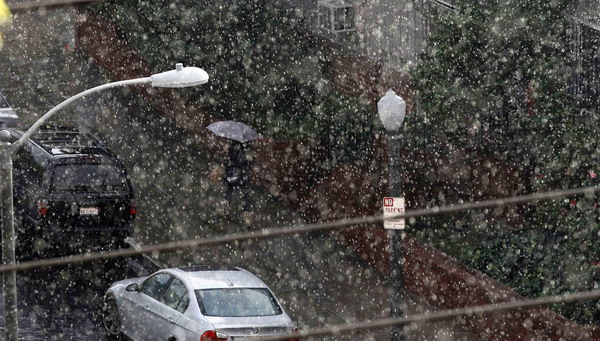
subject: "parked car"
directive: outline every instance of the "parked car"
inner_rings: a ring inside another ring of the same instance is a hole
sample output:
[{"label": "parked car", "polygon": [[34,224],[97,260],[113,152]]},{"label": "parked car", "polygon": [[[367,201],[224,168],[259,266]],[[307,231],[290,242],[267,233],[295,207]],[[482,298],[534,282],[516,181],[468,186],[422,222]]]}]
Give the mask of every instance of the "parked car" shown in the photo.
[{"label": "parked car", "polygon": [[[88,246],[107,245],[121,241],[130,234],[137,211],[132,187],[124,166],[114,154],[91,135],[81,132],[74,128],[61,126],[45,126],[32,136],[22,147],[14,157],[13,162],[14,201],[18,238],[18,250],[34,250],[41,254],[53,250],[52,245],[58,245],[62,249],[72,246],[79,248]],[[14,142],[25,133],[15,128],[9,128]]]},{"label": "parked car", "polygon": [[13,127],[17,125],[19,118],[15,111],[10,105],[5,96],[0,92],[0,129],[4,128]]},{"label": "parked car", "polygon": [[[197,266],[164,269],[149,276],[115,282],[106,292],[102,314],[104,326],[109,336],[118,337],[123,335],[135,340],[220,341],[241,341],[249,337],[293,334],[294,325],[266,284],[253,274],[241,268],[216,266]],[[290,336],[290,340],[297,340]]]}]

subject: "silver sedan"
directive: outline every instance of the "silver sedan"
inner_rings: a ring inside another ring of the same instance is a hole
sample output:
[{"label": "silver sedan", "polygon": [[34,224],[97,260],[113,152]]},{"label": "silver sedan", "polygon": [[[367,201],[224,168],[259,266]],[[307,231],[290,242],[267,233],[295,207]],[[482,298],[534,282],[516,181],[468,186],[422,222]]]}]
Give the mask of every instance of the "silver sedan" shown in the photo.
[{"label": "silver sedan", "polygon": [[266,284],[253,274],[241,268],[213,266],[193,266],[161,270],[147,277],[123,280],[115,283],[109,288],[104,298],[104,304],[102,313],[104,326],[110,337],[117,337],[124,335],[135,340],[147,340],[240,341],[246,338],[293,333],[294,325]]}]

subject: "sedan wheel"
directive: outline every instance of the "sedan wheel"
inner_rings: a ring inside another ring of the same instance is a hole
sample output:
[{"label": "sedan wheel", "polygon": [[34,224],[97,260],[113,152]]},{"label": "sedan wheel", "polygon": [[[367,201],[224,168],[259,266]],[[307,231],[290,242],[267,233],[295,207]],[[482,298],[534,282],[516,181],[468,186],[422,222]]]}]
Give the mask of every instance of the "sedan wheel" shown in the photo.
[{"label": "sedan wheel", "polygon": [[106,331],[109,335],[113,337],[117,337],[121,336],[121,329],[122,325],[118,308],[116,301],[112,297],[105,300],[102,314],[103,324]]}]

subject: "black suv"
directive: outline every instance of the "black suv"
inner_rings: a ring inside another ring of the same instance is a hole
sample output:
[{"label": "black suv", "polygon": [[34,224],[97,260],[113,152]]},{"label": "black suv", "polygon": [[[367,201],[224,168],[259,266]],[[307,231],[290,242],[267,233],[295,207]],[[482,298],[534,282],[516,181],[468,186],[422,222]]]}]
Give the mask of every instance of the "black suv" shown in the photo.
[{"label": "black suv", "polygon": [[[130,234],[136,213],[136,207],[132,187],[124,166],[115,155],[92,136],[70,127],[58,126],[45,126],[32,136],[15,155],[13,161],[14,204],[18,231],[18,250],[32,250],[40,254],[67,249],[71,246],[82,248],[101,246],[110,246],[116,242],[121,246],[122,240]],[[22,131],[11,128],[13,142],[23,135]]]}]

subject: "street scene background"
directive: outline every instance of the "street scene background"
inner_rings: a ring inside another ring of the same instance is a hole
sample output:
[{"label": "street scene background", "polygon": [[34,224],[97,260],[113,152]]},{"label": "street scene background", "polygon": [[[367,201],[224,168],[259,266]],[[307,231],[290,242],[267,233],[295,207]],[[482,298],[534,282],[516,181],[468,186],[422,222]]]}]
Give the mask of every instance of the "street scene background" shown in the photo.
[{"label": "street scene background", "polygon": [[[219,214],[224,189],[222,184],[209,182],[208,174],[223,160],[214,157],[187,133],[165,117],[153,111],[152,107],[125,88],[88,97],[58,115],[56,123],[76,126],[99,137],[125,162],[135,190],[139,213],[135,225],[134,237],[139,243],[148,244],[230,234],[268,227],[290,226],[305,222],[299,214],[258,186],[252,186],[251,202],[254,213],[252,227],[245,226],[236,211],[237,197],[231,215]],[[192,264],[224,264],[242,267],[256,274],[272,288],[296,323],[302,328],[318,327],[389,316],[388,288],[383,277],[350,252],[325,235],[314,234],[183,251],[159,256],[158,264],[181,266]],[[66,98],[86,89],[109,81],[102,71],[73,46],[75,22],[78,12],[69,8],[15,16],[12,28],[6,34],[5,46],[0,57],[1,65],[8,65],[1,74],[2,91],[17,111],[24,127],[32,123],[42,114]],[[99,316],[102,296],[111,282],[121,279],[149,274],[155,268],[143,260],[118,259],[55,269],[35,270],[19,274],[20,338],[28,340],[79,340],[102,339],[104,335]],[[436,323],[436,328],[411,327],[408,334],[423,340],[445,335],[458,339],[466,332],[450,323]],[[427,311],[434,308],[413,297],[408,297],[412,311]],[[386,331],[358,333],[359,337],[387,339]]]},{"label": "street scene background", "polygon": [[[381,200],[392,191],[388,175],[397,173],[410,210],[597,184],[598,69],[598,1],[561,1],[535,4],[516,0],[479,4],[468,1],[408,1],[402,5],[380,0],[358,5],[345,1],[347,22],[329,21],[322,15],[331,1],[236,1],[165,4],[142,0],[15,11],[11,26],[2,30],[5,44],[0,52],[0,88],[18,114],[25,129],[45,112],[72,95],[98,85],[173,69],[177,61],[209,71],[209,83],[189,89],[163,91],[139,86],[115,89],[86,97],[58,114],[53,123],[75,126],[100,138],[125,164],[135,192],[138,212],[129,244],[143,245],[228,235],[381,214]],[[19,273],[19,319],[22,339],[102,339],[106,336],[100,321],[101,297],[113,281],[150,274],[159,268],[195,264],[239,265],[257,275],[271,288],[301,330],[390,317],[391,298],[399,284],[391,281],[390,235],[379,223],[255,241],[250,241]],[[600,279],[597,197],[592,195],[408,220],[403,243],[405,315],[596,289]],[[598,339],[599,310],[596,301],[406,325],[406,340]],[[249,188],[249,215],[243,214],[241,193],[235,191],[231,203],[226,203],[224,183],[210,178],[213,171],[225,164],[228,142],[211,134],[206,125],[227,118],[250,123],[262,136],[251,144],[255,155]],[[406,101],[406,121],[398,133],[399,149],[394,149],[378,116],[377,103],[391,88]],[[389,339],[390,330],[380,329],[337,335],[328,339]]]}]

